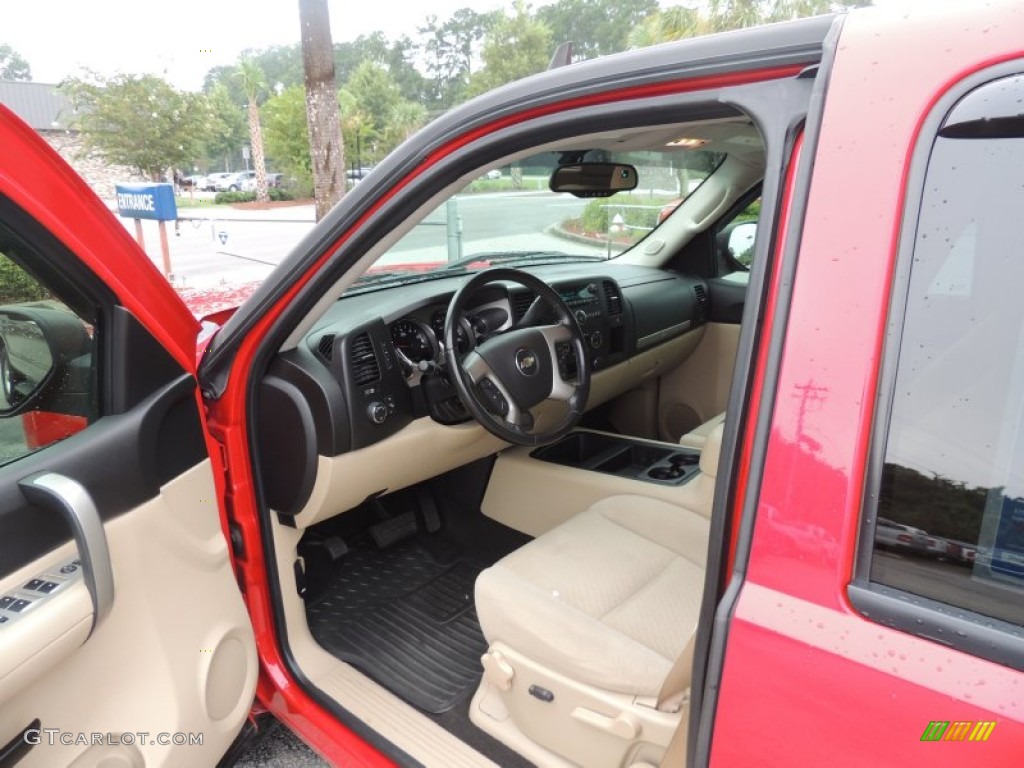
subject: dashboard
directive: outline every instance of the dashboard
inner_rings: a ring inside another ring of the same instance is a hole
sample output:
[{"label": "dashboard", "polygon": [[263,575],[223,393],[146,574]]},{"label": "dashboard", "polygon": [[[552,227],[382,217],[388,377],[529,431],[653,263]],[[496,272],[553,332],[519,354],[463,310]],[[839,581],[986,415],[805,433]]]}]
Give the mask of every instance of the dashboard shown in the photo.
[{"label": "dashboard", "polygon": [[[271,507],[285,515],[294,515],[307,506],[322,460],[354,454],[371,447],[383,446],[415,424],[420,431],[465,425],[471,419],[447,377],[443,344],[443,331],[450,301],[467,276],[461,274],[341,297],[308,332],[305,344],[277,355],[263,381],[258,417],[263,473],[264,487]],[[529,268],[529,272],[550,284],[567,304],[583,336],[592,383],[605,376],[618,394],[640,384],[641,373],[634,382],[627,362],[704,324],[708,316],[708,294],[704,281],[657,269],[607,263],[573,263]],[[491,283],[470,298],[457,326],[456,341],[460,355],[520,322],[529,310],[531,322],[546,323],[555,319],[542,304],[532,309],[536,297],[524,287],[513,283]],[[567,380],[576,377],[576,359],[568,346],[557,356],[561,375]],[[390,451],[395,461],[417,461],[417,456],[396,456],[400,451]]]}]

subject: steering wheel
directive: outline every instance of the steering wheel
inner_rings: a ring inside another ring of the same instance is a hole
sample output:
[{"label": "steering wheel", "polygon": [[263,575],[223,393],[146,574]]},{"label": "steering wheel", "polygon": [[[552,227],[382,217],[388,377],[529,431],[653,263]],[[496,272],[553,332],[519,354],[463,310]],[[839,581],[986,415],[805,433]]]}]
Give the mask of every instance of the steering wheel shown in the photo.
[{"label": "steering wheel", "polygon": [[[590,373],[582,333],[569,308],[554,289],[533,275],[512,268],[492,268],[476,274],[457,291],[448,308],[444,329],[445,357],[450,379],[467,410],[489,432],[510,443],[533,446],[555,441],[573,429],[581,418],[589,395]],[[557,321],[554,325],[525,326],[538,308],[536,301],[518,325],[486,340],[460,358],[456,340],[457,329],[468,301],[483,286],[500,281],[516,283],[528,289],[553,310]],[[546,401],[557,401],[566,405],[567,414],[555,425],[536,432],[536,409]],[[563,379],[559,364],[559,348],[564,357],[575,356],[575,378]]]}]

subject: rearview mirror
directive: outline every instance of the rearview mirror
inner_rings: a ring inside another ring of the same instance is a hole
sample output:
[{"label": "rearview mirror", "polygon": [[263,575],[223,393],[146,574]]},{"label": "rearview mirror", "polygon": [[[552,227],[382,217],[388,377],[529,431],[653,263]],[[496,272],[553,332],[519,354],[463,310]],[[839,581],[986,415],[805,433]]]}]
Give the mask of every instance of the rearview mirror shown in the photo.
[{"label": "rearview mirror", "polygon": [[627,191],[635,189],[638,183],[638,176],[636,168],[630,165],[609,163],[579,163],[558,167],[550,177],[549,188],[555,192],[567,192],[580,198],[594,198],[609,197],[620,191]]}]

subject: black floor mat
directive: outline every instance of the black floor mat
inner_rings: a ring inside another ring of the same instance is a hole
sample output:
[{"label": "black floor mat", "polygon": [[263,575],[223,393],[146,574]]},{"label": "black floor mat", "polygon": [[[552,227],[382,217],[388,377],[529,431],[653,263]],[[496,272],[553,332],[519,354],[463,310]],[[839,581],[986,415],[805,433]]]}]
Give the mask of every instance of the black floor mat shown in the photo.
[{"label": "black floor mat", "polygon": [[344,556],[323,595],[307,606],[308,623],[315,639],[329,652],[352,665],[417,708],[432,714],[447,712],[472,694],[481,675],[480,658],[486,647],[473,602],[474,581],[485,564],[466,558],[453,557],[450,549],[428,547],[429,542],[418,538],[380,551],[367,542]]}]

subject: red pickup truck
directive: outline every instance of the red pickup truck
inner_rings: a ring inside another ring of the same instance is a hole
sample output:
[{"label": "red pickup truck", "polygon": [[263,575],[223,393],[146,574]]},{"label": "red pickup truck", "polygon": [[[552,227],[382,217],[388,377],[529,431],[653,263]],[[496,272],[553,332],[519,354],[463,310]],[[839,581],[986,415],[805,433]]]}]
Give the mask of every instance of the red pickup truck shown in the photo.
[{"label": "red pickup truck", "polygon": [[[433,122],[372,170],[227,320],[200,325],[105,207],[34,132],[0,107],[0,723],[0,763],[36,766],[227,764],[268,711],[335,765],[570,766],[1017,765],[1024,749],[1024,304],[1020,301],[1024,178],[1024,6],[995,1],[974,7],[871,9],[706,37],[561,67],[481,96]],[[22,417],[65,416],[64,428],[26,440]],[[479,177],[494,167],[508,168],[481,193]]]}]

